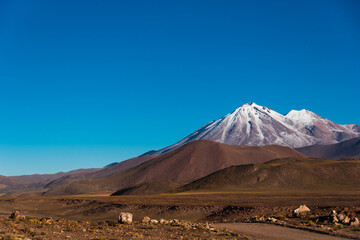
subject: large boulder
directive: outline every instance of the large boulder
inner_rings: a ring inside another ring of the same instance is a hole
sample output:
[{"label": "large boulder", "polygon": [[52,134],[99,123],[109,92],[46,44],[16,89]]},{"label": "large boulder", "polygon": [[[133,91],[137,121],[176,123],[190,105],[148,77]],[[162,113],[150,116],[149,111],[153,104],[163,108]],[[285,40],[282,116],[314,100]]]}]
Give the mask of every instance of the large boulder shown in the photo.
[{"label": "large boulder", "polygon": [[300,207],[294,210],[294,214],[298,217],[304,215],[306,215],[309,211],[310,213],[310,209],[305,205],[300,205]]},{"label": "large boulder", "polygon": [[121,212],[119,216],[119,223],[126,224],[131,224],[132,222],[133,216],[134,215],[128,212]]}]

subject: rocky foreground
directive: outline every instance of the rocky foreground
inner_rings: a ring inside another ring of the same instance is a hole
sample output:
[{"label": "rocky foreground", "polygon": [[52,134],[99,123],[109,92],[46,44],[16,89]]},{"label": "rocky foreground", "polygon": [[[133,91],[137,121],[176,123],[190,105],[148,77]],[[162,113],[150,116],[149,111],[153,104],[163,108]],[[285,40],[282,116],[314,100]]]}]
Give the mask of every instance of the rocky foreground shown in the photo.
[{"label": "rocky foreground", "polygon": [[[252,226],[259,226],[259,231],[263,232],[265,227],[272,229],[275,236],[279,228],[290,235],[290,230],[299,230],[300,234],[319,233],[327,239],[331,237],[360,239],[360,216],[359,195],[356,193],[337,195],[322,194],[318,195],[305,194],[291,195],[272,193],[270,198],[267,194],[252,194],[224,195],[218,194],[208,195],[128,196],[111,198],[107,197],[62,198],[27,198],[5,199],[0,200],[0,239],[142,239],[245,239],[249,237],[253,238],[246,230]],[[299,208],[298,202],[303,202]]]},{"label": "rocky foreground", "polygon": [[39,219],[33,218],[27,218],[18,212],[14,212],[9,218],[0,218],[0,239],[3,240],[32,240],[49,239],[54,240],[59,239],[91,239],[95,240],[118,239],[247,239],[239,234],[223,230],[219,230],[206,223],[192,223],[185,221],[180,221],[176,219],[168,220],[163,219],[157,220],[146,217],[140,222],[133,222],[127,218],[124,222],[120,217],[119,221],[103,221],[99,222],[85,221],[75,221],[62,218],[55,220],[52,218],[43,218]]}]

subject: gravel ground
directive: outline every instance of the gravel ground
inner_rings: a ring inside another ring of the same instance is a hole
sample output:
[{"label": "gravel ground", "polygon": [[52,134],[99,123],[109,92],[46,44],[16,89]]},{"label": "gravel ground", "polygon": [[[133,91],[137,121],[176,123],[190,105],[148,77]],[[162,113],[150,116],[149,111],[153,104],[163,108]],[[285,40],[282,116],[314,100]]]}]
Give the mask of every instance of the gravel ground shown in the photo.
[{"label": "gravel ground", "polygon": [[178,239],[247,239],[239,234],[222,230],[218,230],[213,228],[209,229],[203,227],[199,225],[196,226],[187,222],[179,222],[175,224],[154,224],[135,222],[131,224],[120,224],[116,222],[105,222],[75,221],[64,219],[54,220],[50,218],[46,220],[32,219],[0,219],[0,240],[61,240],[65,239],[84,240],[102,240],[125,239],[160,239],[158,240]]},{"label": "gravel ground", "polygon": [[305,240],[303,239],[312,240],[342,240],[347,238],[336,237],[324,234],[317,233],[296,229],[285,227],[278,226],[270,224],[252,223],[217,223],[219,224],[214,224],[216,228],[225,229],[236,232],[241,232],[241,234],[252,239],[261,240]]}]

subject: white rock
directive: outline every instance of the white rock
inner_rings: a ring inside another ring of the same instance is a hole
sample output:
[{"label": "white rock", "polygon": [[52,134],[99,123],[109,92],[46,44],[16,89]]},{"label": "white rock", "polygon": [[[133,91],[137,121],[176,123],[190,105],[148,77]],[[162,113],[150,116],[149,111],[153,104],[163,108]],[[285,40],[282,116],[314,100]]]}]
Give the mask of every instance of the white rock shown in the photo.
[{"label": "white rock", "polygon": [[133,216],[134,215],[128,212],[121,212],[119,216],[119,222],[125,224],[131,224],[132,222]]},{"label": "white rock", "polygon": [[300,213],[310,212],[310,209],[305,205],[300,205],[300,207],[294,210],[294,213],[298,215],[302,214]]},{"label": "white rock", "polygon": [[272,217],[269,218],[265,221],[276,222],[277,222],[277,219]]}]

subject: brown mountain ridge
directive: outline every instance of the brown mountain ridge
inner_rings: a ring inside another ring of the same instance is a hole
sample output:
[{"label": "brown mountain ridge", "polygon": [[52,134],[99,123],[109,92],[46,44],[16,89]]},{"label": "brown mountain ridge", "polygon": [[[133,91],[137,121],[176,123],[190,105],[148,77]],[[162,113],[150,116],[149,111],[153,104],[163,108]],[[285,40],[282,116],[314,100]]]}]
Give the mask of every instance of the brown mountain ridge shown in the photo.
[{"label": "brown mountain ridge", "polygon": [[232,166],[216,172],[176,189],[176,192],[193,191],[234,191],[247,189],[288,190],[312,191],[331,190],[335,191],[347,189],[360,191],[360,160],[347,159],[335,161],[336,160],[294,158],[284,158],[282,159],[276,159],[265,163],[236,166]]},{"label": "brown mountain ridge", "polygon": [[[223,144],[206,140],[200,140],[191,142],[175,150],[163,155],[147,161],[137,166],[118,174],[99,179],[86,180],[88,183],[101,189],[107,188],[109,190],[113,189],[116,190],[133,187],[143,184],[148,183],[165,181],[183,183],[187,183],[195,180],[217,171],[233,165],[240,165],[252,163],[262,163],[277,158],[291,157],[302,158],[306,158],[304,155],[288,147],[278,146],[274,145],[257,147],[255,146],[235,146]],[[69,188],[72,186],[66,186]]]}]

